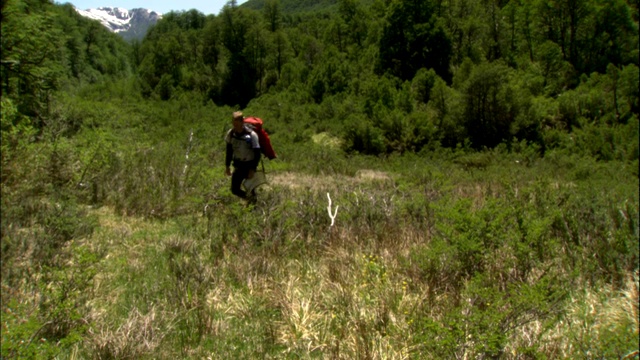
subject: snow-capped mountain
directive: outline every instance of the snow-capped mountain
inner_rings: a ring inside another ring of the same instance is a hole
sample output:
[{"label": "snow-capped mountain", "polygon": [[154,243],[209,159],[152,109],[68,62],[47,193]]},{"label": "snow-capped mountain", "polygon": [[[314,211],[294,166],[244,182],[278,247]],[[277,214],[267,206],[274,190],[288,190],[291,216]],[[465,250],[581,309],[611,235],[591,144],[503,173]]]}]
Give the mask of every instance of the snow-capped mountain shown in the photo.
[{"label": "snow-capped mountain", "polygon": [[156,23],[163,15],[145,8],[138,8],[130,10],[114,7],[98,7],[100,8],[83,10],[75,9],[81,16],[100,21],[106,27],[113,32],[117,33],[127,40],[136,39],[142,39],[150,26]]}]

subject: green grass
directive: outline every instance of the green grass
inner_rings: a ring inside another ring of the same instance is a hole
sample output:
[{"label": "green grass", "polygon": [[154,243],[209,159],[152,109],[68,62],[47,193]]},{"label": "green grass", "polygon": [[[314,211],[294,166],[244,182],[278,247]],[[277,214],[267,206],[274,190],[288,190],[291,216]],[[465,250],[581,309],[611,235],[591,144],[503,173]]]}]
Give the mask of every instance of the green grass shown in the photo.
[{"label": "green grass", "polygon": [[[3,266],[3,357],[12,358],[31,353],[35,357],[82,358],[446,358],[468,356],[476,357],[529,358],[619,357],[637,349],[637,297],[638,195],[637,178],[618,173],[618,164],[582,162],[563,169],[544,158],[529,166],[488,153],[486,166],[469,168],[444,158],[396,157],[371,163],[369,157],[348,160],[359,168],[324,172],[296,171],[297,165],[268,164],[270,184],[262,188],[258,205],[249,209],[230,195],[221,169],[208,173],[215,181],[195,182],[195,188],[178,194],[174,201],[182,206],[169,207],[162,217],[153,216],[154,198],[140,197],[137,215],[131,217],[128,204],[118,211],[106,198],[104,205],[91,207],[85,215],[99,221],[94,231],[65,244],[57,253],[60,260],[32,275],[18,275],[30,265],[16,261],[29,256],[28,246],[12,256],[12,272]],[[138,191],[170,191],[133,177],[127,178]],[[339,209],[333,228],[327,213],[327,191]],[[74,290],[68,298],[62,297],[56,287]],[[47,327],[53,321],[66,326],[66,330]],[[35,306],[43,296],[48,306]],[[594,169],[582,175],[581,167]],[[164,169],[181,166],[168,163]]]},{"label": "green grass", "polygon": [[[556,148],[540,158],[536,150],[519,143],[510,153],[503,147],[481,152],[442,149],[377,157],[344,153],[337,134],[310,129],[299,139],[283,130],[272,137],[280,158],[265,164],[269,183],[260,189],[258,205],[250,208],[232,195],[225,175],[222,136],[230,109],[192,106],[176,124],[174,104],[139,104],[131,128],[125,124],[115,103],[99,104],[111,120],[88,127],[75,136],[36,143],[22,142],[3,160],[2,217],[2,358],[117,359],[338,358],[391,359],[494,358],[517,359],[572,358],[620,358],[638,349],[638,176],[633,161],[600,161]],[[336,225],[330,226],[327,193],[331,196]],[[99,106],[81,103],[97,114]]]}]

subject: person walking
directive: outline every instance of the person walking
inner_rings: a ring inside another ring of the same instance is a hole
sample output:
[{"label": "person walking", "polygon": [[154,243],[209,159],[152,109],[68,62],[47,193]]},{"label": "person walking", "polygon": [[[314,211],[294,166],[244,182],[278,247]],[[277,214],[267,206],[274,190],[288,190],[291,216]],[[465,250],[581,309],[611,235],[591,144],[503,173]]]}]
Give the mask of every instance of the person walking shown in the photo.
[{"label": "person walking", "polygon": [[[231,190],[233,194],[252,203],[256,201],[255,189],[248,193],[242,189],[242,184],[245,179],[251,179],[255,174],[260,161],[261,153],[258,135],[244,124],[243,112],[237,111],[232,114],[232,121],[233,127],[226,133],[225,140],[226,144],[225,175],[231,176]],[[232,174],[230,166],[233,162],[234,170]]]}]

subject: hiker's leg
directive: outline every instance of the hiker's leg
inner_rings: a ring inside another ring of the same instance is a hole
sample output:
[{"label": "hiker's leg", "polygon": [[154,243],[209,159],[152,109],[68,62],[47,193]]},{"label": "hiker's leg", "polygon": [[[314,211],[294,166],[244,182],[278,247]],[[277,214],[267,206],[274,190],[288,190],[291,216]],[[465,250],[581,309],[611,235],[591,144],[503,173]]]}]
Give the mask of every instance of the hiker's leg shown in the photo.
[{"label": "hiker's leg", "polygon": [[246,178],[248,171],[242,168],[235,168],[232,175],[231,184],[231,192],[235,195],[241,198],[246,198],[246,193],[241,187],[243,180]]},{"label": "hiker's leg", "polygon": [[254,204],[254,206],[257,202],[257,196],[254,188],[253,190],[252,190],[246,194],[246,198],[249,204]]}]

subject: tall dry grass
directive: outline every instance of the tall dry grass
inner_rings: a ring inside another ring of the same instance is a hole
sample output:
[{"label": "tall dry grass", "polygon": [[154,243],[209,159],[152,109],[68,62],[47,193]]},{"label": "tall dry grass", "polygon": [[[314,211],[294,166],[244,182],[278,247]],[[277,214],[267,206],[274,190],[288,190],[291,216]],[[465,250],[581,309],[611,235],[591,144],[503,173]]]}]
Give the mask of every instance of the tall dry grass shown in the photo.
[{"label": "tall dry grass", "polygon": [[[78,336],[62,354],[82,358],[293,358],[380,359],[501,358],[505,359],[599,357],[622,356],[635,350],[628,339],[637,336],[637,273],[622,286],[605,278],[617,279],[616,266],[629,266],[623,256],[614,266],[606,262],[618,253],[603,254],[591,276],[575,276],[571,266],[594,266],[584,249],[603,249],[606,245],[593,241],[593,235],[611,234],[605,240],[622,248],[632,239],[637,210],[629,203],[564,182],[557,186],[544,181],[501,181],[488,169],[486,174],[456,172],[448,177],[434,169],[416,174],[357,171],[344,182],[333,175],[298,176],[289,170],[273,177],[269,187],[263,188],[257,208],[246,206],[228,194],[226,179],[216,178],[201,198],[188,198],[185,204],[173,207],[172,202],[197,193],[198,187],[180,192],[169,202],[150,200],[138,195],[164,191],[163,199],[171,199],[171,189],[157,188],[162,181],[146,184],[138,178],[125,178],[137,199],[113,194],[115,206],[84,209],[100,220],[94,232],[67,244],[68,256],[57,274],[91,271],[96,275],[85,279],[73,301],[82,305],[82,313],[57,312]],[[30,295],[26,286],[10,296],[24,300],[35,319],[40,313],[35,307],[41,288]],[[333,227],[327,209],[327,191],[339,209]],[[61,288],[71,283],[60,277],[49,285]],[[167,205],[161,217],[150,213],[161,203]],[[175,179],[177,164],[169,164],[168,179]],[[65,308],[70,302],[60,301],[48,309]]]}]

